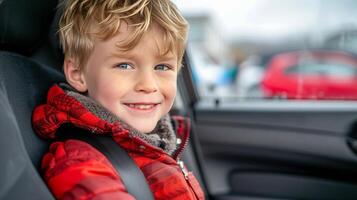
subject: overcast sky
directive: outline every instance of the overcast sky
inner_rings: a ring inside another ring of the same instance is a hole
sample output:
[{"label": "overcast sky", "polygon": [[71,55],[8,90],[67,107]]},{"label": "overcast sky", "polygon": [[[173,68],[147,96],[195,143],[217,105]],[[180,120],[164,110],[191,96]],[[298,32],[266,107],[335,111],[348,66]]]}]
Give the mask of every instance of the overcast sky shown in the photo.
[{"label": "overcast sky", "polygon": [[193,15],[199,13],[205,13],[213,16],[214,24],[225,33],[227,38],[233,38],[238,36],[257,35],[281,37],[291,34],[311,32],[318,30],[332,29],[341,26],[351,26],[351,24],[357,25],[357,1],[353,0],[262,0],[174,0],[179,9],[186,15]]}]

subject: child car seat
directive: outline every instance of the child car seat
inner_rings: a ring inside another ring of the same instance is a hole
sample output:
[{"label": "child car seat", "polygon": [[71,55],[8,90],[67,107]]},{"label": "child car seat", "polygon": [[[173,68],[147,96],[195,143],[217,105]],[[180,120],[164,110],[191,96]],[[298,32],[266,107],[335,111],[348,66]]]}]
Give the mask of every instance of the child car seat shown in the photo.
[{"label": "child car seat", "polygon": [[46,92],[53,83],[63,80],[63,76],[57,71],[47,66],[42,65],[30,58],[38,49],[42,44],[47,33],[54,15],[57,2],[45,0],[34,0],[30,2],[26,0],[2,0],[0,3],[0,113],[0,199],[54,199],[38,172],[41,157],[48,148],[48,144],[42,140],[32,131],[31,118],[33,108],[44,101]]}]

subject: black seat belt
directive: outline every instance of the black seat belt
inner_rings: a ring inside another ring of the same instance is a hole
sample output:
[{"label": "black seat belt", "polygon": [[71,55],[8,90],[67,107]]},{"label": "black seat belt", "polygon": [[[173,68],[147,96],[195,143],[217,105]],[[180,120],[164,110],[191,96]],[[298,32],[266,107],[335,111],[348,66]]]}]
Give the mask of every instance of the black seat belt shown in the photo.
[{"label": "black seat belt", "polygon": [[116,143],[111,136],[103,136],[95,135],[92,133],[86,134],[76,134],[66,138],[69,139],[76,139],[84,141],[90,144],[106,156],[106,157],[111,163],[115,168],[119,174],[125,186],[127,191],[137,199],[140,200],[155,200],[144,175],[142,172],[125,150]]}]

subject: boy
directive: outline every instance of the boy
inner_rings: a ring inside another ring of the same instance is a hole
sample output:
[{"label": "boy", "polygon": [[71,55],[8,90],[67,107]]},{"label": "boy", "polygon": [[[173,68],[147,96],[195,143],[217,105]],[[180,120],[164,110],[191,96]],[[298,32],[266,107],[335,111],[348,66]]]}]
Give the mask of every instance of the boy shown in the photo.
[{"label": "boy", "polygon": [[[183,173],[177,163],[178,159],[187,141],[189,130],[189,123],[180,117],[170,119],[168,113],[175,99],[177,75],[179,71],[187,36],[187,23],[170,0],[68,0],[65,6],[64,13],[60,21],[60,40],[65,54],[64,71],[68,84],[55,85],[48,91],[47,104],[36,107],[33,117],[33,124],[37,133],[46,138],[56,138],[56,132],[65,125],[85,129],[90,134],[110,134],[115,142],[126,150],[144,174],[155,199],[203,199],[203,193],[197,181],[191,173]],[[135,199],[126,190],[118,174],[104,155],[85,142],[71,139],[64,142],[56,142],[51,145],[49,151],[42,160],[42,168],[46,182],[57,199]],[[74,129],[64,134],[77,134]]]}]

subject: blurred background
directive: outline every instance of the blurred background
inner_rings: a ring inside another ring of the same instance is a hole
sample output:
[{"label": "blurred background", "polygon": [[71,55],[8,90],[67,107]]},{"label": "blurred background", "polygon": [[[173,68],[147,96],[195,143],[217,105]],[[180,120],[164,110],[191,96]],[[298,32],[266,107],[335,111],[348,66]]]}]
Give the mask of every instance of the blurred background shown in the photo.
[{"label": "blurred background", "polygon": [[207,99],[214,98],[228,99],[234,101],[259,100],[357,100],[357,1],[351,0],[247,0],[202,0],[198,1],[184,0],[173,0],[190,24],[188,52],[190,56],[195,82],[202,97]]}]

